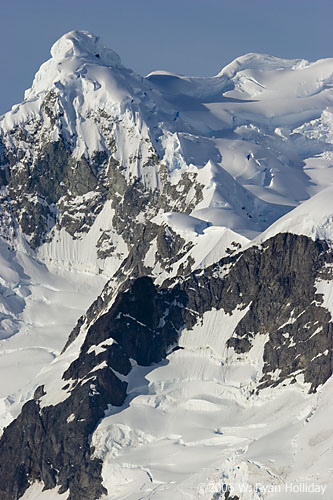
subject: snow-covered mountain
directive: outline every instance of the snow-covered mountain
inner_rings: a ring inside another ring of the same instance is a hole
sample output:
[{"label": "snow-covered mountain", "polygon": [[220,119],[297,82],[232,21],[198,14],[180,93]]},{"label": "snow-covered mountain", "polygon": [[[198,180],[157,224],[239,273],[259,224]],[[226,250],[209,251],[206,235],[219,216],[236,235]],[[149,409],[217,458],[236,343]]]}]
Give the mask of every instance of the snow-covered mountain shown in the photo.
[{"label": "snow-covered mountain", "polygon": [[42,65],[23,101],[0,119],[0,301],[0,422],[4,432],[0,441],[0,500],[190,499],[219,500],[279,500],[299,498],[300,492],[310,499],[332,498],[333,431],[329,416],[332,404],[333,262],[333,58],[318,61],[286,60],[254,53],[239,57],[213,78],[197,78],[156,71],[144,78],[123,66],[118,55],[103,46],[95,35],[74,30],[60,38],[51,49],[51,59]]}]

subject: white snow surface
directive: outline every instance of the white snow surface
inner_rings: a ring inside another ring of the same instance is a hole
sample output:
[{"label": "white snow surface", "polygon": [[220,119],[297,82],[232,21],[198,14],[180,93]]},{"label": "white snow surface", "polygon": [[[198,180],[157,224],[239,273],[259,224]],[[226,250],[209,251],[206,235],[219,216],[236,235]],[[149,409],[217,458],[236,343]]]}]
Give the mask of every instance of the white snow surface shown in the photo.
[{"label": "white snow surface", "polygon": [[0,331],[0,429],[9,424],[12,418],[16,417],[23,403],[32,397],[38,383],[38,373],[55,360],[63,348],[70,332],[79,318],[83,314],[94,299],[101,291],[106,281],[106,277],[83,270],[72,270],[69,274],[66,269],[55,265],[46,266],[27,253],[23,245],[20,250],[10,252],[6,243],[0,240],[1,254],[0,262],[1,296]]},{"label": "white snow surface", "polygon": [[280,233],[286,232],[296,234],[308,236],[315,240],[320,239],[325,240],[331,244],[333,241],[333,184],[318,193],[308,200],[307,200],[273,224],[256,239],[255,242],[263,241]]},{"label": "white snow surface", "polygon": [[[118,142],[114,158],[124,165],[127,179],[140,178],[148,189],[160,189],[158,166],[145,166],[153,151],[167,168],[170,183],[178,189],[183,176],[190,173],[202,188],[202,198],[189,214],[175,211],[157,214],[155,222],[169,227],[194,246],[172,269],[171,275],[192,256],[194,269],[210,265],[241,245],[242,249],[285,231],[333,241],[333,58],[310,63],[304,60],[287,60],[261,54],[248,54],[236,59],[213,78],[195,78],[158,70],[143,78],[123,66],[118,55],[102,46],[98,38],[88,32],[74,31],[63,36],[51,49],[51,59],[42,65],[23,101],[0,119],[0,138],[9,149],[13,144],[12,129],[33,127],[43,116],[40,137],[56,141],[62,133],[72,141],[73,156],[90,158],[98,151],[106,150],[111,132]],[[261,372],[265,336],[258,337],[248,355],[238,356],[224,344],[245,311],[237,310],[231,317],[217,310],[205,314],[202,324],[182,333],[180,344],[184,349],[171,353],[166,362],[149,368],[135,367],[128,377],[130,394],[123,409],[110,408],[91,438],[98,456],[104,458],[103,477],[111,500],[168,499],[212,499],[225,483],[231,485],[241,500],[293,500],[301,496],[285,491],[288,484],[324,485],[324,499],[333,497],[332,468],[332,379],[313,396],[301,380],[291,386],[266,389],[256,396],[255,388]],[[128,250],[124,240],[113,231],[111,202],[107,202],[88,233],[75,240],[64,230],[56,231],[54,239],[32,254],[21,235],[9,242],[0,238],[0,427],[7,426],[40,383],[45,383],[49,392],[42,404],[55,404],[68,396],[61,390],[60,377],[65,368],[77,356],[85,330],[63,355],[58,356],[72,328],[118,267]],[[104,230],[118,249],[114,256],[104,261],[97,259],[96,240]],[[42,103],[51,91],[56,96],[62,124],[52,129]],[[25,494],[24,500],[50,500],[67,497],[54,491],[42,491],[43,485],[33,484]],[[155,263],[156,242],[152,243],[145,262],[160,283],[167,276]],[[324,306],[333,311],[331,285],[318,281],[318,292],[324,294]],[[304,498],[316,500],[321,496],[309,493]],[[189,203],[193,196],[194,188],[188,192]]]},{"label": "white snow surface", "polygon": [[[308,395],[302,382],[288,387],[265,389],[258,397],[254,390],[261,374],[263,349],[267,336],[258,337],[248,355],[238,356],[224,345],[246,310],[242,310],[229,316],[220,311],[211,311],[204,315],[203,324],[183,333],[179,344],[183,349],[170,354],[166,362],[148,368],[136,367],[128,377],[129,397],[123,408],[110,408],[93,435],[92,443],[96,448],[95,455],[103,459],[103,479],[109,493],[106,499],[199,499],[210,500],[227,484],[241,500],[286,499],[291,488],[297,488],[299,484],[309,488],[317,484],[329,499],[333,492],[333,478],[330,466],[333,456],[333,449],[329,440],[333,432],[330,417],[333,385],[331,380],[315,395]],[[315,495],[307,498],[320,498]]]},{"label": "white snow surface", "polygon": [[66,500],[68,497],[68,493],[60,494],[58,493],[58,489],[50,490],[43,491],[44,485],[41,483],[33,483],[30,487],[21,498],[24,500]]}]

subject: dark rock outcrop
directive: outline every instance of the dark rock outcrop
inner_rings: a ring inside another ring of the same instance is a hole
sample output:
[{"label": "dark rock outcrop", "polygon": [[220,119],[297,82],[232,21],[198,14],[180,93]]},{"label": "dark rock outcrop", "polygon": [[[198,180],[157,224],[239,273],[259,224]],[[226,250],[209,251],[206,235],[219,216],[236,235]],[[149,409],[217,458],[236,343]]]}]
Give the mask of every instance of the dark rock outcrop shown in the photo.
[{"label": "dark rock outcrop", "polygon": [[[65,383],[69,380],[67,398],[57,405],[40,408],[40,401],[45,391],[41,386],[35,391],[35,399],[25,404],[19,417],[6,428],[0,443],[0,499],[5,500],[15,500],[21,497],[31,481],[43,481],[46,490],[60,485],[59,492],[70,491],[69,500],[87,500],[100,498],[106,491],[102,485],[101,470],[102,464],[100,460],[92,457],[94,450],[90,447],[89,438],[109,405],[120,406],[125,402],[127,384],[118,377],[115,372],[125,376],[131,369],[130,358],[145,366],[165,358],[168,347],[177,341],[179,325],[171,313],[164,326],[159,327],[160,318],[167,312],[168,304],[163,294],[157,291],[150,278],[140,278],[130,283],[128,290],[120,294],[109,312],[103,316],[90,328],[78,359],[72,363],[63,376]],[[89,349],[98,345],[103,350],[98,355]],[[103,341],[114,339],[114,343],[103,346]]]},{"label": "dark rock outcrop", "polygon": [[40,408],[39,400],[31,400],[24,405],[20,415],[5,430],[0,442],[0,499],[5,500],[15,500],[21,497],[32,481],[43,481],[46,490],[60,485],[59,493],[70,490],[69,500],[87,500],[100,497],[106,491],[101,482],[101,472],[102,464],[100,460],[92,457],[93,451],[89,444],[89,437],[102,417],[108,404],[119,406],[123,403],[126,395],[126,383],[120,381],[111,370],[94,371],[94,378],[76,386],[71,392],[70,397],[57,405]]}]

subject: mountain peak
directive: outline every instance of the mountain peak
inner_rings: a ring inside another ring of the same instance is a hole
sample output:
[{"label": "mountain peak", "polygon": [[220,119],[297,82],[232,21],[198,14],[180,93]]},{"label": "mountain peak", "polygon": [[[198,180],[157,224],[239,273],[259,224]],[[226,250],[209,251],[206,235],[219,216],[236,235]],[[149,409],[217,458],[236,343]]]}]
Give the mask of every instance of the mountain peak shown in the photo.
[{"label": "mountain peak", "polygon": [[69,79],[80,74],[85,64],[92,65],[96,67],[100,66],[116,68],[123,67],[119,55],[112,50],[104,47],[97,36],[87,31],[74,30],[65,34],[54,43],[51,49],[51,58],[42,65],[36,74],[31,88],[25,92],[25,99],[30,99],[41,93],[49,90],[58,82],[65,82]]},{"label": "mountain peak", "polygon": [[100,41],[99,37],[87,31],[75,30],[65,34],[55,42],[51,49],[51,54],[54,60],[59,63],[66,59],[74,57],[88,59],[93,58],[93,60],[96,64],[96,59],[100,59],[100,63],[103,65],[117,65],[121,64],[120,57],[113,50],[105,48]]},{"label": "mountain peak", "polygon": [[217,76],[225,75],[231,78],[241,71],[248,70],[260,70],[269,71],[288,70],[301,69],[310,65],[309,61],[302,59],[286,59],[267,54],[255,53],[248,53],[239,57],[238,57],[222,69]]},{"label": "mountain peak", "polygon": [[153,72],[145,79],[121,65],[118,56],[104,47],[96,36],[85,31],[73,31],[60,38],[52,47],[50,59],[40,67],[25,101],[0,118],[0,376],[0,433],[6,424],[0,439],[0,500],[19,500],[176,499],[262,500],[287,498],[287,491],[322,492],[322,497],[333,498],[331,421],[333,393],[333,58],[309,64],[300,60],[287,61],[266,55],[248,54],[237,59],[218,77],[187,77],[164,71]]}]

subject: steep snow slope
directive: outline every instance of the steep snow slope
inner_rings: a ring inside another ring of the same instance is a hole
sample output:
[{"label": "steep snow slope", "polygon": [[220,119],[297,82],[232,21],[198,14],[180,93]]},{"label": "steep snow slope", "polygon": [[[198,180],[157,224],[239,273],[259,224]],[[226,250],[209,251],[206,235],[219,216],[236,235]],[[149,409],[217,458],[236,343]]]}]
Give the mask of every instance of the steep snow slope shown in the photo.
[{"label": "steep snow slope", "polygon": [[[103,47],[95,35],[77,31],[66,34],[51,48],[51,59],[41,67],[23,101],[0,119],[1,297],[0,373],[7,376],[1,388],[1,426],[7,425],[39,388],[13,427],[16,438],[25,427],[29,442],[44,441],[42,458],[19,456],[26,469],[25,481],[18,479],[13,457],[13,471],[5,469],[24,498],[91,500],[102,494],[100,477],[108,491],[105,498],[189,498],[226,499],[223,484],[234,488],[234,499],[285,499],[287,490],[269,492],[269,487],[306,481],[325,487],[325,499],[332,495],[330,423],[326,417],[331,393],[332,353],[332,293],[331,278],[332,204],[333,58],[319,61],[285,60],[258,54],[241,56],[212,78],[187,77],[158,70],[143,78],[123,66],[118,55]],[[44,437],[40,428],[30,435],[37,413],[48,431]],[[162,288],[156,289],[139,278],[148,275]],[[53,455],[64,436],[67,442],[62,454]],[[5,500],[12,500],[11,494],[0,484]],[[59,356],[70,332],[66,350]],[[90,438],[96,449],[91,455]]]},{"label": "steep snow slope", "polygon": [[0,367],[1,382],[0,386],[1,428],[17,416],[23,402],[31,398],[36,387],[36,375],[59,355],[67,339],[68,334],[93,300],[100,292],[106,280],[103,276],[81,271],[72,270],[69,274],[66,269],[58,266],[46,266],[38,262],[28,255],[23,247],[15,252],[9,250],[5,242],[1,242],[2,251],[0,273],[1,271],[2,289]]},{"label": "steep snow slope", "polygon": [[258,237],[256,241],[262,241],[275,235],[282,232],[288,232],[296,234],[303,234],[308,236],[315,240],[322,239],[332,243],[333,239],[333,186],[330,185],[283,217],[275,223]]}]

